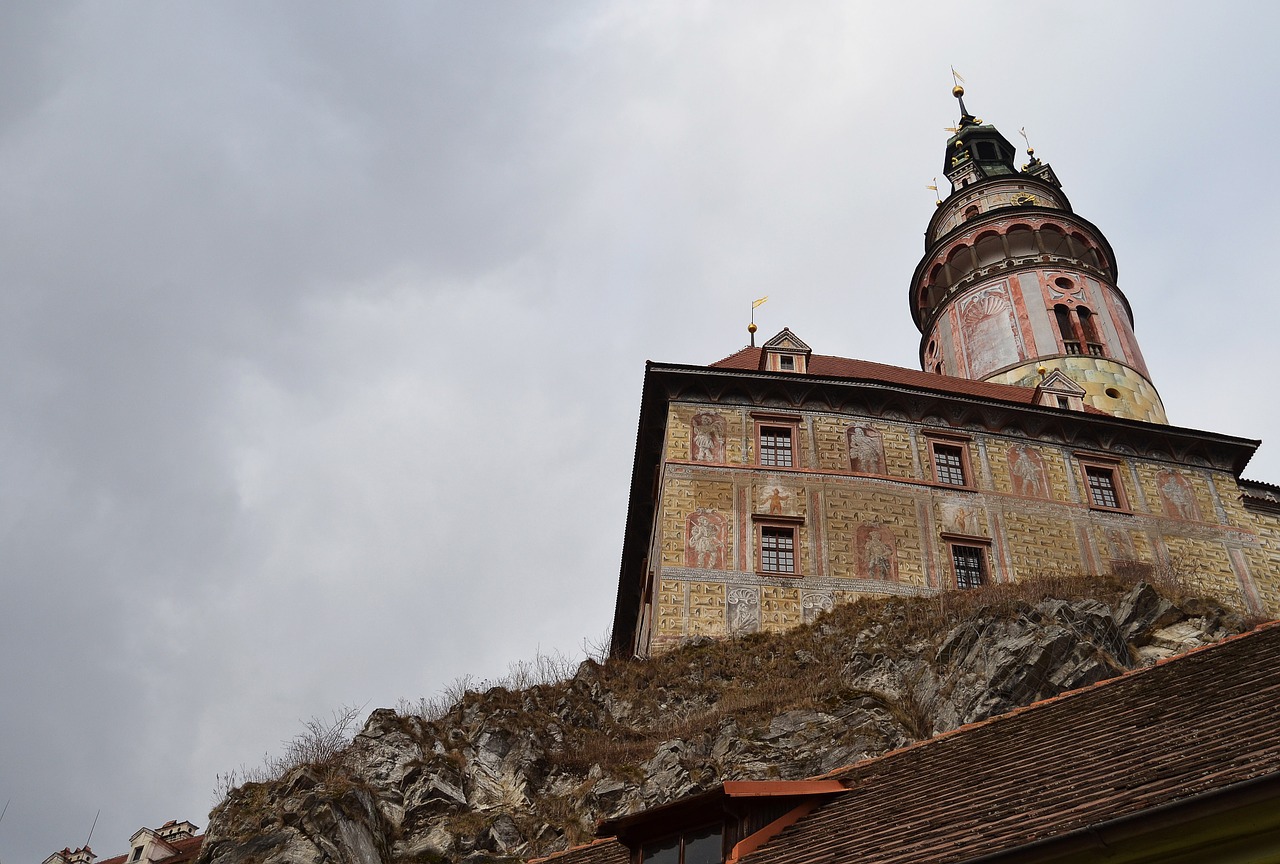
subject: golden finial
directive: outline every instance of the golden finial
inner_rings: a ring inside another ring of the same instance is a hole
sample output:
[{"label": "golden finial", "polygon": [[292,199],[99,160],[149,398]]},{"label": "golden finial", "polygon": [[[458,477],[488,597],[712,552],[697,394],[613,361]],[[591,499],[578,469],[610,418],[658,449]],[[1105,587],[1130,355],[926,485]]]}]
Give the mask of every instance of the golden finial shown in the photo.
[{"label": "golden finial", "polygon": [[1048,371],[1047,367],[1042,364],[1038,366],[1036,370],[1042,379],[1046,376]]},{"label": "golden finial", "polygon": [[1034,157],[1034,148],[1030,145],[1029,138],[1025,130],[1025,126],[1019,129],[1019,134],[1023,137],[1026,144],[1026,151],[1029,157]]},{"label": "golden finial", "polygon": [[750,346],[755,347],[755,342],[754,338],[758,328],[754,322],[754,310],[768,300],[768,295],[765,296],[754,300],[751,305],[751,320],[748,329],[750,336]]},{"label": "golden finial", "polygon": [[934,191],[936,200],[936,206],[941,206],[943,202],[940,197],[936,177],[934,176],[932,185],[927,185],[926,189]]}]

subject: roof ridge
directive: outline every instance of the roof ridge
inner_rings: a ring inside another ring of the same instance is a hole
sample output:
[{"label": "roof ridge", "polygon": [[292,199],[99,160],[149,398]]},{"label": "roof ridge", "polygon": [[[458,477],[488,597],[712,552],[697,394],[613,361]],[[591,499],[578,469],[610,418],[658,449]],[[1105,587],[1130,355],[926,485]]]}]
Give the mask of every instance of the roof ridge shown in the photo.
[{"label": "roof ridge", "polygon": [[1262,623],[1247,631],[1231,635],[1215,642],[1197,647],[1176,655],[1158,660],[1152,665],[1135,668],[1098,682],[1063,692],[982,720],[972,722],[870,758],[860,760],[811,777],[806,779],[840,779],[842,775],[862,766],[876,764],[900,754],[919,749],[933,743],[948,740],[959,733],[1008,721],[1031,711],[1079,697],[1091,692],[1150,673],[1174,663],[1191,658],[1213,649],[1271,630],[1280,629],[1280,619]]}]

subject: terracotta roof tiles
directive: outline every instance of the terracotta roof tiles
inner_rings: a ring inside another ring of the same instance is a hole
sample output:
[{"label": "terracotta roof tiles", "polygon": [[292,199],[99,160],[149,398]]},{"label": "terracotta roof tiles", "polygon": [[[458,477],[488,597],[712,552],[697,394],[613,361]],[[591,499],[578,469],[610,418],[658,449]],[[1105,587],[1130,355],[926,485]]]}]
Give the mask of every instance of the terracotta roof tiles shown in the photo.
[{"label": "terracotta roof tiles", "polygon": [[[812,375],[881,382],[1021,403],[1031,404],[1035,388],[989,383],[867,361],[828,355],[812,354],[809,359],[808,372]],[[759,347],[747,347],[730,356],[711,364],[713,368],[760,370],[763,349]]]},{"label": "terracotta roof tiles", "polygon": [[627,847],[613,837],[597,839],[591,843],[575,847],[541,858],[529,859],[528,864],[543,864],[548,861],[557,864],[629,864],[630,856]]},{"label": "terracotta roof tiles", "polygon": [[744,864],[808,864],[821,860],[857,861],[861,864],[963,860],[993,854],[1258,778],[1280,774],[1280,624],[1274,624],[1183,656],[831,773],[852,788],[745,859]]}]

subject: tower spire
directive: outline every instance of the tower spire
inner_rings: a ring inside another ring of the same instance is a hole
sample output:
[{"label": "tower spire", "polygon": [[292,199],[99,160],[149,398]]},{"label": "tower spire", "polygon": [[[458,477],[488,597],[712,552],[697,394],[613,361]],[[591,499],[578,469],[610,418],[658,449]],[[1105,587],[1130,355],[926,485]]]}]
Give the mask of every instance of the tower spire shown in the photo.
[{"label": "tower spire", "polygon": [[981,124],[981,119],[976,117],[969,113],[964,103],[963,98],[965,91],[963,86],[964,80],[955,69],[953,65],[950,70],[953,77],[953,86],[952,93],[958,102],[961,116],[958,125],[960,129],[968,126]]}]

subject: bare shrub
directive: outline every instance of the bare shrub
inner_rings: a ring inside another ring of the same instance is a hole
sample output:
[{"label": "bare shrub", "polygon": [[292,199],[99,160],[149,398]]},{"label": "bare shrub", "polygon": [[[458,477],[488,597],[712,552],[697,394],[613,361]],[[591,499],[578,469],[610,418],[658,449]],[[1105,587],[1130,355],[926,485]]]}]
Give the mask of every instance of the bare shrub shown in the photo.
[{"label": "bare shrub", "polygon": [[352,741],[359,717],[363,712],[363,706],[345,705],[333,711],[329,720],[314,716],[303,722],[303,730],[283,743],[284,749],[280,755],[264,754],[262,762],[259,766],[242,766],[216,775],[214,787],[215,804],[224,800],[231,791],[248,783],[265,783],[274,782],[296,768],[305,765],[319,769],[329,778],[337,772],[342,756]]},{"label": "bare shrub", "polygon": [[309,765],[317,767],[329,767],[336,761],[351,742],[357,721],[363,710],[363,706],[348,705],[334,710],[330,721],[314,716],[303,723],[304,730],[285,744],[285,751],[281,761],[289,766],[286,771],[302,765]]}]

